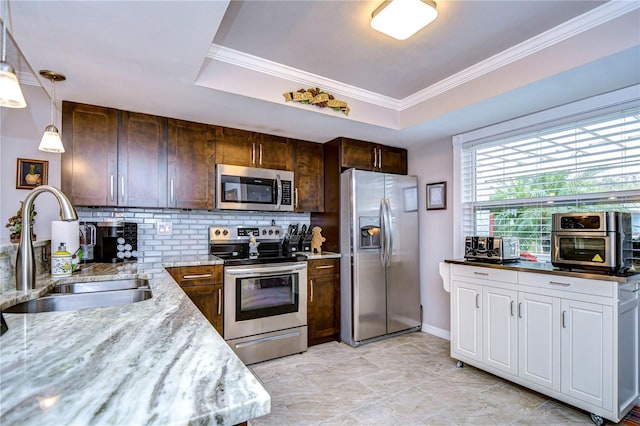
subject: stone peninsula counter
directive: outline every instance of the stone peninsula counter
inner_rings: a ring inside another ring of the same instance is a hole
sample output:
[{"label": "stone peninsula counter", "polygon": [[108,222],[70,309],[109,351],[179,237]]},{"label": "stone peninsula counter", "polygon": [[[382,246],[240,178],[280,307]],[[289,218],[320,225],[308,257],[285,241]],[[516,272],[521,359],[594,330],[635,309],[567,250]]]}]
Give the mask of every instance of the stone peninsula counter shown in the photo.
[{"label": "stone peninsula counter", "polygon": [[[0,425],[39,425],[88,424],[112,425],[167,424],[236,424],[270,413],[270,397],[260,382],[240,360],[165,270],[147,277],[143,264],[93,264],[63,281],[70,282],[94,281],[108,279],[149,278],[153,298],[127,305],[71,311],[30,314],[3,314],[9,329],[0,339]],[[38,276],[38,289],[25,293],[12,291],[7,281],[3,282],[0,303],[5,308],[20,301],[32,299],[47,292],[60,279],[53,281],[50,276]],[[198,262],[220,262],[210,258],[182,262],[178,260],[168,261],[167,266],[184,266]]]}]

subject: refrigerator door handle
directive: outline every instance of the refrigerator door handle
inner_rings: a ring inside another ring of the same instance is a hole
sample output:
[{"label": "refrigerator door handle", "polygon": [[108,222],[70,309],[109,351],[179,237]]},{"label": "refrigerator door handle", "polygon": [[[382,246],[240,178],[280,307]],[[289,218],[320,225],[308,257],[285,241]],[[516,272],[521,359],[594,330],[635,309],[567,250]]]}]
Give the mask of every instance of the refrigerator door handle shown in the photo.
[{"label": "refrigerator door handle", "polygon": [[393,248],[393,238],[392,225],[391,208],[389,199],[385,199],[385,216],[386,214],[385,222],[386,240],[385,244],[387,253],[386,256],[386,265],[390,266],[392,256]]},{"label": "refrigerator door handle", "polygon": [[381,264],[385,267],[387,262],[386,255],[387,252],[386,247],[387,243],[386,238],[386,224],[385,222],[386,218],[384,210],[385,208],[385,200],[381,198],[380,202],[379,215],[380,219],[381,229],[380,236],[381,234],[380,258]]}]

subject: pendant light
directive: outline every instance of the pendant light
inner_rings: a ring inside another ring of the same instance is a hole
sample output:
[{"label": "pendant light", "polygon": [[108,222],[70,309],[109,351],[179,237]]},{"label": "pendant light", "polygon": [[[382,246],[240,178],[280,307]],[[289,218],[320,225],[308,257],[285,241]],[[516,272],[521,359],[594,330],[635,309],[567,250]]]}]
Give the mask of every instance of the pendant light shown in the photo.
[{"label": "pendant light", "polygon": [[63,75],[49,70],[40,70],[39,72],[42,77],[51,80],[51,124],[46,127],[38,149],[42,151],[57,153],[63,153],[65,150],[61,140],[59,132],[54,123],[55,103],[55,81],[63,81],[67,78]]},{"label": "pendant light", "polygon": [[23,108],[27,106],[26,102],[22,93],[15,71],[11,65],[6,62],[6,51],[7,29],[6,15],[8,0],[3,2],[2,13],[2,54],[0,62],[0,106],[12,108]]}]

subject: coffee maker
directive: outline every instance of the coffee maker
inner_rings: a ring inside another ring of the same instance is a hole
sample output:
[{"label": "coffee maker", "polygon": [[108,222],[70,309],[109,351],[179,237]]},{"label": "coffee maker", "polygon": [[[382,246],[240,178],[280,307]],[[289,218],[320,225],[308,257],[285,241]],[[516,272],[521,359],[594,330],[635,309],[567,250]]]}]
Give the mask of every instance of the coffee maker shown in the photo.
[{"label": "coffee maker", "polygon": [[96,262],[109,263],[114,263],[122,261],[126,259],[135,259],[137,256],[137,224],[132,222],[98,222],[96,225],[96,237],[94,251],[94,259]]}]

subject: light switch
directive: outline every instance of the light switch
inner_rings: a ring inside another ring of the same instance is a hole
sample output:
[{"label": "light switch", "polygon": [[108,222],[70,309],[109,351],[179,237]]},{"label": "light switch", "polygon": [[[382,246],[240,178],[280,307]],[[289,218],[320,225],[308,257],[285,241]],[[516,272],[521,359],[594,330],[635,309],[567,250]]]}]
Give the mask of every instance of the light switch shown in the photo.
[{"label": "light switch", "polygon": [[158,236],[163,235],[172,235],[172,223],[168,222],[157,222],[156,225],[157,234]]}]

